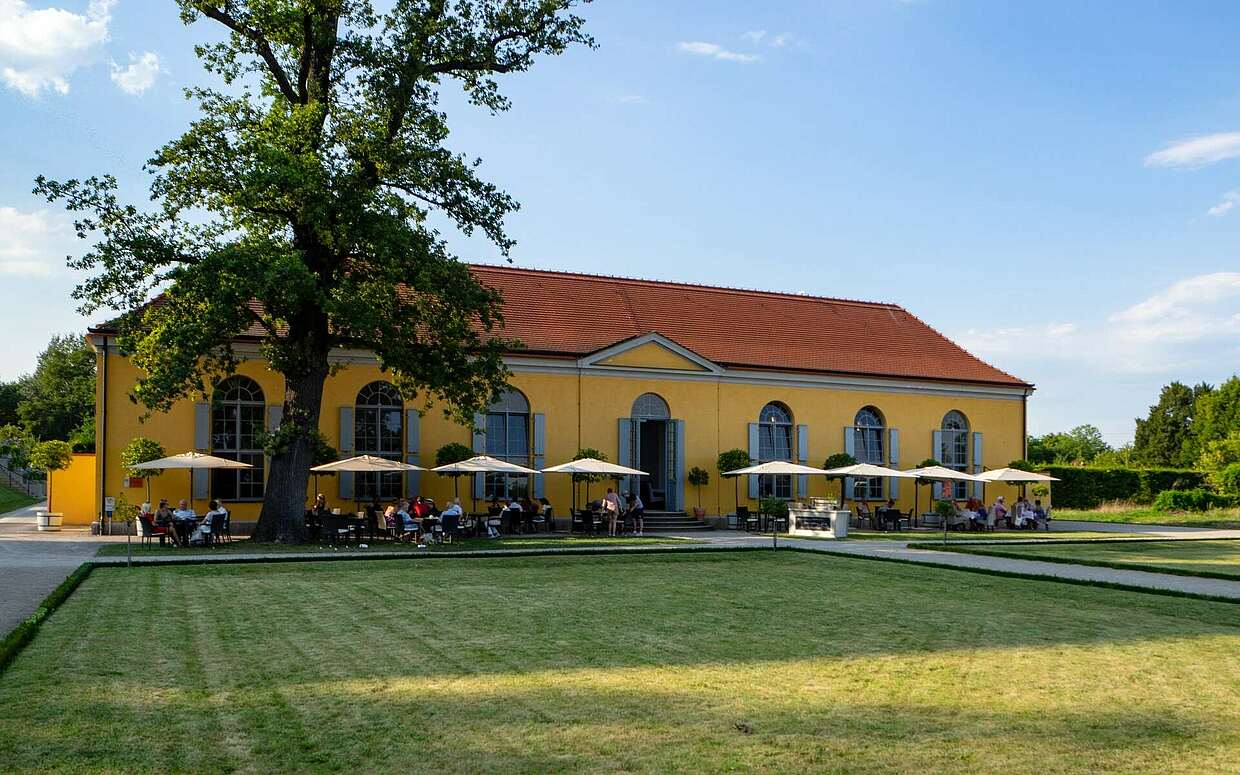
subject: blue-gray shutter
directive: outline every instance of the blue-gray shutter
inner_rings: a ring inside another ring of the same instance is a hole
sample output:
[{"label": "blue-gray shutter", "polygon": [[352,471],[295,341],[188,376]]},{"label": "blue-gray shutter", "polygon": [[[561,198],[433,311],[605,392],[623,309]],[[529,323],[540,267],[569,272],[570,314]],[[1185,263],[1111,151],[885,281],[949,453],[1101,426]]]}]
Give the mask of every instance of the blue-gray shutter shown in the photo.
[{"label": "blue-gray shutter", "polygon": [[[632,430],[633,422],[631,418],[625,417],[619,417],[617,423],[617,464],[632,467]],[[634,477],[626,477],[626,489],[633,491],[636,484]]]},{"label": "blue-gray shutter", "polygon": [[[751,465],[758,462],[760,448],[759,433],[759,427],[758,423],[748,423],[748,450]],[[748,497],[753,500],[758,499],[759,487],[758,483],[759,479],[757,475],[750,475],[748,478]]]},{"label": "blue-gray shutter", "polygon": [[684,510],[685,470],[685,420],[672,420],[675,437],[674,462],[674,480],[669,490],[673,495],[674,502],[672,508],[675,512]]},{"label": "blue-gray shutter", "polygon": [[280,427],[282,420],[283,409],[282,405],[268,405],[267,410],[267,431],[272,434]]},{"label": "blue-gray shutter", "polygon": [[194,403],[194,450],[205,452],[211,451],[211,416],[210,405],[206,403]]},{"label": "blue-gray shutter", "polygon": [[[845,426],[843,430],[844,432],[844,452],[849,455],[855,457],[855,428],[852,426]],[[853,477],[845,477],[843,489],[844,497],[850,499],[854,497],[854,481]]]},{"label": "blue-gray shutter", "polygon": [[941,430],[934,430],[932,433],[932,444],[931,457],[940,464],[943,464],[943,435]]},{"label": "blue-gray shutter", "polygon": [[[486,414],[477,412],[474,416],[472,438],[472,445],[475,455],[486,454],[486,441],[485,432]],[[485,473],[475,473],[473,477],[473,498],[482,499],[485,494]]]},{"label": "blue-gray shutter", "polygon": [[[808,465],[808,425],[801,424],[797,426],[796,430],[797,434],[797,461],[803,465]],[[808,498],[809,480],[808,475],[799,475],[797,478],[797,496],[803,499]]]},{"label": "blue-gray shutter", "polygon": [[[899,449],[899,433],[898,429],[892,428],[888,430],[889,438],[889,455],[890,467],[894,469],[898,469],[900,456]],[[889,481],[889,497],[894,500],[898,500],[900,480],[892,477]]]},{"label": "blue-gray shutter", "polygon": [[[207,403],[194,403],[194,448],[199,451],[208,452],[212,451],[211,438],[211,406]],[[209,497],[209,480],[210,472],[206,469],[192,469],[191,474],[191,497],[195,499],[204,499]]]},{"label": "blue-gray shutter", "polygon": [[936,501],[942,497],[943,491],[943,484],[939,481],[932,482],[932,498]]},{"label": "blue-gray shutter", "polygon": [[[545,454],[546,422],[545,413],[534,413],[532,417],[533,427],[533,468],[540,471],[546,466]],[[545,475],[540,473],[533,476],[533,498],[537,499],[545,496]]]},{"label": "blue-gray shutter", "polygon": [[[355,439],[355,427],[354,406],[341,406],[338,411],[339,421],[339,454],[342,459],[353,456]],[[339,472],[337,476],[339,496],[342,500],[352,500],[354,496],[354,474],[350,472]]]},{"label": "blue-gray shutter", "polygon": [[420,415],[416,409],[406,409],[406,423],[405,427],[406,435],[406,452],[416,454],[420,453]]},{"label": "blue-gray shutter", "polygon": [[[973,462],[972,471],[974,475],[978,475],[984,471],[983,440],[981,431],[972,433],[973,451]],[[984,482],[974,482],[974,497],[980,500],[984,499]]]},{"label": "blue-gray shutter", "polygon": [[[406,496],[412,498],[420,495],[420,487],[421,471],[407,471],[405,474]],[[414,465],[419,465],[420,458],[418,454],[410,454],[406,456],[406,463]]]}]

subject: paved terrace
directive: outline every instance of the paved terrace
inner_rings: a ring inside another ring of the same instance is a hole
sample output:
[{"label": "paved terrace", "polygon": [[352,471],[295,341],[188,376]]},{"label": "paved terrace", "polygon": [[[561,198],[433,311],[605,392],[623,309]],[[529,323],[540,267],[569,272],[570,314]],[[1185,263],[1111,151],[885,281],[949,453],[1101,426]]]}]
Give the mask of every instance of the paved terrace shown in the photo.
[{"label": "paved terrace", "polygon": [[[1076,581],[1101,582],[1240,600],[1240,581],[1235,581],[1079,565],[983,556],[908,547],[908,542],[932,542],[938,533],[924,532],[909,535],[908,540],[859,540],[839,541],[780,538],[780,544],[822,553],[933,564],[956,568],[1015,573]],[[67,529],[59,533],[37,533],[34,524],[34,511],[46,506],[38,505],[0,517],[0,632],[6,632],[35,610],[38,604],[78,565],[93,558],[102,542],[124,542],[125,536],[91,536],[88,531]],[[505,554],[544,554],[567,550],[576,553],[642,552],[654,546],[678,545],[690,549],[771,546],[771,537],[724,531],[668,534],[668,544],[592,548],[504,550]],[[1080,522],[1054,522],[1053,530],[1085,530],[1139,534],[1146,538],[1169,539],[1240,538],[1240,531],[1128,524],[1105,527],[1106,523]],[[197,550],[168,556],[135,558],[135,564],[176,562],[195,563],[269,558],[273,555],[231,553],[225,556]],[[366,550],[348,550],[330,553],[289,552],[278,554],[280,560],[307,559],[417,557],[409,551],[385,552],[379,547]],[[436,556],[494,556],[496,551],[472,550],[459,552],[435,551]],[[125,557],[97,558],[99,565],[125,565]],[[675,539],[683,537],[705,542],[697,544],[681,544]]]}]

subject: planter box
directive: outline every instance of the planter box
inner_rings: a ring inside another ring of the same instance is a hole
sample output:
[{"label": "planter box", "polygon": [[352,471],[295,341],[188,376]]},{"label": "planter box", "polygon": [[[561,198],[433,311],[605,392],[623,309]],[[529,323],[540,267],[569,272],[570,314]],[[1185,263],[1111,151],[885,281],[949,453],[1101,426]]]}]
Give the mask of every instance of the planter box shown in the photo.
[{"label": "planter box", "polygon": [[46,512],[40,511],[36,513],[36,525],[38,531],[49,532],[56,532],[61,530],[63,519],[63,514],[58,512]]}]

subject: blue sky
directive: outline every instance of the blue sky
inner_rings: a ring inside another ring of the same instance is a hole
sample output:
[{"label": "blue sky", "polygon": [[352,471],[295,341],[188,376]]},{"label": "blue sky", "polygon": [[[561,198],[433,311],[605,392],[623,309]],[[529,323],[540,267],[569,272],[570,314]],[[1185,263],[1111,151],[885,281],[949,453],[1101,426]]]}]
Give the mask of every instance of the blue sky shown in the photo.
[{"label": "blue sky", "polygon": [[[793,291],[899,303],[980,356],[1039,386],[1030,406],[1030,430],[1037,434],[1091,421],[1119,444],[1167,380],[1220,382],[1240,361],[1240,106],[1240,6],[1230,3],[1025,3],[878,0],[783,2],[601,0],[582,10],[601,48],[572,52],[504,82],[515,108],[498,118],[449,98],[454,148],[484,158],[484,173],[523,203],[509,224],[518,265]],[[5,287],[0,312],[0,379],[27,372],[50,333],[83,327],[67,294],[75,280],[58,258],[80,248],[66,231],[64,217],[29,195],[33,177],[114,173],[138,202],[146,196],[142,162],[193,117],[179,90],[203,77],[190,47],[215,31],[206,21],[185,29],[169,3],[0,0],[0,283]],[[453,239],[463,258],[495,262],[496,252],[477,240]]]}]

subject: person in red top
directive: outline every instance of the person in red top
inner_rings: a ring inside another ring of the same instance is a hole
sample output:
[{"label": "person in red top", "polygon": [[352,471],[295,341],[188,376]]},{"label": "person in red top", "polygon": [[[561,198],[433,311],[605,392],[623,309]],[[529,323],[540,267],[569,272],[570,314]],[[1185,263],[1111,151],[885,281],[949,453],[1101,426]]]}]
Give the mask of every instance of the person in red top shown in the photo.
[{"label": "person in red top", "polygon": [[430,515],[430,507],[421,496],[417,497],[413,506],[413,515],[416,519],[420,520],[424,519]]}]

